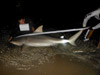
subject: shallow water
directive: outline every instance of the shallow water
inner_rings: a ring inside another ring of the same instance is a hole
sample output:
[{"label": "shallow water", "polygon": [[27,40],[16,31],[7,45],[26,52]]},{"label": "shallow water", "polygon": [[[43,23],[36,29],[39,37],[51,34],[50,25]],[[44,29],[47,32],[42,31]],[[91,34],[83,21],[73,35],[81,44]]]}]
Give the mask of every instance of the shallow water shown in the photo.
[{"label": "shallow water", "polygon": [[44,63],[39,65],[40,64],[38,64],[34,66],[29,69],[24,70],[26,69],[21,69],[21,66],[20,69],[16,69],[15,67],[8,66],[4,67],[3,64],[1,68],[0,66],[0,75],[62,75],[60,74],[65,75],[98,75],[98,71],[90,65],[86,63],[81,62],[83,61],[79,61],[76,59],[71,59],[71,57],[69,56],[58,54],[50,58],[50,62],[48,62],[48,61]]}]

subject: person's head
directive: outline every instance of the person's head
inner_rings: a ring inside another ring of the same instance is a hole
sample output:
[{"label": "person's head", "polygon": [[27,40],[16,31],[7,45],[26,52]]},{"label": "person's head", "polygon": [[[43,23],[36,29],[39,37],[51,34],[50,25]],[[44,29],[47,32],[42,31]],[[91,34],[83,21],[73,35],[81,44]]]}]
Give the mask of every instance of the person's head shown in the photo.
[{"label": "person's head", "polygon": [[17,21],[21,24],[24,24],[25,22],[25,18],[22,18]]}]

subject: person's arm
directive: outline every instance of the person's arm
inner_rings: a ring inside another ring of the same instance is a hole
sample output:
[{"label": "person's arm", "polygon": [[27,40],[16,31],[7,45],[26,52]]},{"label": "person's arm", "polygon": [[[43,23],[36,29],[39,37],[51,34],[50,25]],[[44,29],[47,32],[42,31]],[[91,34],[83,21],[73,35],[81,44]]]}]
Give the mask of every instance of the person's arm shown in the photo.
[{"label": "person's arm", "polygon": [[83,23],[83,27],[86,27],[88,21],[91,17],[90,16],[86,16],[84,19]]},{"label": "person's arm", "polygon": [[36,31],[35,30],[34,26],[33,28],[32,26],[32,32]]},{"label": "person's arm", "polygon": [[100,19],[99,16],[100,12],[100,8],[98,8],[98,9],[87,14],[83,21],[83,27],[86,27],[88,20],[92,17],[94,17],[99,20]]},{"label": "person's arm", "polygon": [[36,31],[35,30],[34,25],[35,25],[31,20],[29,23],[32,29],[32,32]]},{"label": "person's arm", "polygon": [[98,50],[100,47],[100,38],[99,36],[99,41],[97,47]]},{"label": "person's arm", "polygon": [[95,26],[91,28],[95,30],[100,28],[100,23],[99,23]]}]

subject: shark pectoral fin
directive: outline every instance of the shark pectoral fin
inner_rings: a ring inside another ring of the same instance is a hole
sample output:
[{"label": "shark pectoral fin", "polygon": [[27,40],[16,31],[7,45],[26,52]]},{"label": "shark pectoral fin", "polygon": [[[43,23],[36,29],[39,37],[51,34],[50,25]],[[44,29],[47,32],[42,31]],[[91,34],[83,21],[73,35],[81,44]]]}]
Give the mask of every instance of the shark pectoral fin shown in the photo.
[{"label": "shark pectoral fin", "polygon": [[42,25],[38,27],[34,32],[43,32],[43,25]]},{"label": "shark pectoral fin", "polygon": [[75,42],[80,35],[81,35],[82,31],[82,30],[78,32],[71,37],[69,39],[69,43],[72,45],[76,46]]}]

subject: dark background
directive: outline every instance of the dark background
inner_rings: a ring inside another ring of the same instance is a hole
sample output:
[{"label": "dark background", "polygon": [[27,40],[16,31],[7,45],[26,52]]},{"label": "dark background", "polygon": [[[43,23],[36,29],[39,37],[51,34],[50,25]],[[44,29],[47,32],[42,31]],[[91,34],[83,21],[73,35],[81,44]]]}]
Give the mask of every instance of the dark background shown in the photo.
[{"label": "dark background", "polygon": [[60,29],[64,29],[73,28],[82,27],[82,23],[84,18],[86,14],[94,10],[95,10],[100,7],[100,1],[95,1],[97,0],[88,2],[86,1],[70,1],[72,0],[68,1],[28,1],[30,0],[24,1],[17,0],[15,1],[5,1],[1,2],[1,14],[0,12],[1,17],[0,18],[1,18],[1,22],[0,29],[7,28],[5,29],[9,29],[13,27],[11,26],[14,25],[17,21],[18,18],[22,16],[27,16],[31,18],[37,25],[39,25],[43,24],[44,26],[44,28],[54,28],[59,30]]}]

